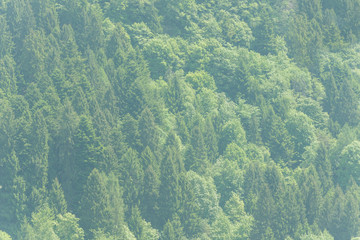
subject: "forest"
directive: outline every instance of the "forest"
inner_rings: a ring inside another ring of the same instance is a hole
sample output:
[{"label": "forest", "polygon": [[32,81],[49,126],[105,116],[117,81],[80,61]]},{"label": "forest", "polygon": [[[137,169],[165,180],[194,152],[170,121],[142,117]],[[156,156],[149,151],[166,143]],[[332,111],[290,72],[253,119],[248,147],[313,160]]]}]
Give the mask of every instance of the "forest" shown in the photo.
[{"label": "forest", "polygon": [[360,0],[0,0],[0,240],[305,240],[360,240]]}]

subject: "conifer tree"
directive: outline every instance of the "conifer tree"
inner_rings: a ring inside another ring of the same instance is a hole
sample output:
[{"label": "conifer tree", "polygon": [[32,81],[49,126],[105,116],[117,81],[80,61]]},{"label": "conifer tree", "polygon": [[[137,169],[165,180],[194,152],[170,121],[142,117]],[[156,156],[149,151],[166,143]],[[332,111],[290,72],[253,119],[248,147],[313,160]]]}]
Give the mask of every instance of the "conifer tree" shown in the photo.
[{"label": "conifer tree", "polygon": [[67,204],[64,195],[64,193],[59,182],[57,178],[53,181],[51,188],[52,187],[49,194],[49,207],[54,210],[55,215],[60,214],[64,215],[67,211]]},{"label": "conifer tree", "polygon": [[197,125],[192,129],[191,134],[192,138],[191,139],[191,145],[189,148],[189,153],[186,157],[186,164],[188,169],[192,170],[201,174],[205,173],[206,170],[209,165],[209,161],[207,157],[206,145],[205,144],[202,132],[200,128],[201,127]]},{"label": "conifer tree", "polygon": [[159,209],[158,205],[159,193],[160,184],[159,173],[155,171],[151,165],[145,170],[144,175],[144,191],[142,194],[141,209],[145,220],[151,222],[154,226],[158,226],[158,222],[157,213]]},{"label": "conifer tree", "polygon": [[121,160],[121,169],[120,182],[124,189],[124,201],[127,206],[134,206],[139,204],[141,200],[141,194],[143,193],[144,181],[144,174],[138,154],[135,150],[129,148],[126,153],[122,156]]},{"label": "conifer tree", "polygon": [[293,149],[294,147],[288,132],[283,122],[280,117],[276,115],[271,105],[263,109],[263,113],[262,122],[263,120],[262,137],[263,141],[269,146],[272,158],[277,162],[283,162],[281,161],[290,162],[291,165],[291,160],[293,156]]},{"label": "conifer tree", "polygon": [[218,156],[218,140],[215,131],[212,121],[210,117],[206,118],[205,127],[206,130],[204,134],[204,142],[206,146],[208,158],[211,163],[214,163]]},{"label": "conifer tree", "polygon": [[138,127],[138,123],[130,114],[126,114],[123,119],[122,124],[122,133],[124,134],[125,140],[125,141],[129,146],[130,147],[136,150],[140,150],[141,149],[140,146],[141,145],[139,132]]},{"label": "conifer tree", "polygon": [[166,239],[173,240],[177,239],[175,235],[174,229],[172,224],[169,219],[166,224],[164,226],[163,231],[161,237],[161,239]]},{"label": "conifer tree", "polygon": [[46,122],[41,112],[39,111],[35,114],[31,133],[29,137],[29,144],[31,144],[31,153],[32,159],[27,163],[25,163],[26,169],[24,176],[26,180],[30,185],[34,187],[39,188],[45,187],[47,183],[48,159],[48,153],[49,149],[48,142],[48,136],[49,134],[47,128]]},{"label": "conifer tree", "polygon": [[155,123],[155,119],[150,109],[146,108],[142,111],[138,122],[139,126],[139,131],[140,139],[142,146],[143,150],[144,148],[148,147],[156,154],[158,151],[159,135],[156,124]]},{"label": "conifer tree", "polygon": [[299,180],[300,189],[303,193],[302,195],[303,197],[304,205],[306,209],[306,215],[309,225],[312,225],[317,223],[319,219],[321,209],[323,202],[322,191],[318,175],[314,166],[312,165],[303,172],[303,176]]},{"label": "conifer tree", "polygon": [[172,215],[178,211],[180,202],[180,195],[179,176],[176,168],[174,156],[174,150],[169,147],[166,149],[166,153],[163,160],[161,164],[161,169],[160,182],[161,180],[159,191],[160,195],[159,200],[159,210],[158,215],[160,226],[165,224],[170,218],[171,220]]},{"label": "conifer tree", "polygon": [[[13,40],[17,49],[21,49],[23,45],[23,41],[28,34],[29,34],[30,30],[35,28],[35,20],[31,6],[29,0],[17,0],[11,1],[6,3],[6,15],[10,30],[13,36]],[[19,56],[18,53],[14,56],[17,60]]]},{"label": "conifer tree", "polygon": [[183,152],[183,146],[180,139],[175,132],[171,132],[168,136],[166,140],[165,146],[170,148],[173,150],[174,156],[174,163],[176,167],[176,171],[179,173],[181,173],[185,171],[184,159]]},{"label": "conifer tree", "polygon": [[91,230],[94,230],[104,228],[108,228],[107,224],[110,219],[110,210],[108,205],[109,201],[109,195],[107,191],[106,176],[95,168],[88,177],[81,200],[81,205],[79,212],[80,220],[81,218],[80,225],[84,228],[87,238],[92,238]]},{"label": "conifer tree", "polygon": [[73,193],[69,199],[69,207],[72,209],[77,209],[80,207],[78,205],[85,185],[89,175],[94,168],[99,168],[103,167],[101,163],[101,157],[102,147],[99,142],[94,130],[92,123],[89,117],[83,115],[80,119],[79,125],[76,131],[74,138],[74,154],[73,158],[75,162],[75,168],[77,172],[77,176],[75,182],[73,182],[73,188],[72,193]]},{"label": "conifer tree", "polygon": [[275,203],[270,190],[266,184],[264,184],[260,187],[262,188],[258,196],[258,200],[256,204],[256,208],[253,215],[255,220],[254,226],[253,230],[251,234],[251,238],[256,239],[275,239],[273,232],[271,228],[272,224],[272,218],[275,213]]}]

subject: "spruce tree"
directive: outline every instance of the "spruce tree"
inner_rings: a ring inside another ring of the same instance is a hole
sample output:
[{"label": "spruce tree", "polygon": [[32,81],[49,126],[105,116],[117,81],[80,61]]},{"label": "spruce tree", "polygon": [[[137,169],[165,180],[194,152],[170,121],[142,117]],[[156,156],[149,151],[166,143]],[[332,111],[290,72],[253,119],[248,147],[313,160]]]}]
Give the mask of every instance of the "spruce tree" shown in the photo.
[{"label": "spruce tree", "polygon": [[91,121],[88,116],[81,116],[78,128],[74,137],[74,154],[73,158],[75,162],[75,168],[77,172],[77,176],[75,182],[73,182],[73,188],[71,196],[69,199],[69,207],[72,209],[78,209],[81,196],[89,175],[94,168],[99,168],[103,167],[101,163],[101,156],[102,148],[96,135]]},{"label": "spruce tree", "polygon": [[64,193],[59,182],[57,178],[56,177],[53,181],[50,192],[49,193],[49,205],[51,209],[53,209],[54,212],[57,216],[57,214],[61,214],[64,215],[67,211],[67,204],[64,195]]},{"label": "spruce tree", "polygon": [[159,209],[158,214],[159,222],[160,226],[164,225],[170,218],[171,220],[172,215],[178,211],[180,202],[180,195],[179,176],[176,168],[174,156],[174,150],[169,147],[166,149],[166,153],[163,160],[161,164],[161,169],[160,182],[161,180],[159,191],[160,195],[159,200]]},{"label": "spruce tree", "polygon": [[150,109],[146,108],[142,111],[138,122],[139,126],[139,128],[138,126],[140,139],[142,145],[142,149],[144,149],[148,146],[157,156],[158,149],[159,137],[159,133],[157,127],[155,123],[155,119]]},{"label": "spruce tree", "polygon": [[94,230],[109,227],[107,224],[110,219],[110,212],[111,210],[108,205],[109,201],[109,195],[107,191],[107,182],[106,176],[95,168],[91,173],[88,178],[85,186],[81,200],[80,205],[79,215],[81,220],[80,223],[85,231],[87,238],[92,238],[91,230]]},{"label": "spruce tree", "polygon": [[[129,148],[126,153],[122,156],[121,160],[121,169],[120,182],[124,189],[124,200],[126,205],[130,207],[130,206],[134,206],[139,204],[141,200],[141,194],[143,193],[144,181],[144,174],[138,154],[135,150]],[[127,213],[130,214],[130,212]]]}]

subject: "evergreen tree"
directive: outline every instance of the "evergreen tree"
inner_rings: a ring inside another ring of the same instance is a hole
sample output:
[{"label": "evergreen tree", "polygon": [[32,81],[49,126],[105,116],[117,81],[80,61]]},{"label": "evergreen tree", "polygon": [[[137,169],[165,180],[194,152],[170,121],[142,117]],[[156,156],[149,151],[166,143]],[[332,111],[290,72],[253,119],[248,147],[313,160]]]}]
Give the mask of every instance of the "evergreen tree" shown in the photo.
[{"label": "evergreen tree", "polygon": [[141,154],[140,159],[141,157],[141,165],[143,166],[143,170],[146,171],[147,168],[151,167],[158,173],[160,173],[160,168],[159,163],[157,160],[157,159],[149,147],[147,146]]},{"label": "evergreen tree", "polygon": [[157,214],[159,209],[158,204],[158,200],[160,196],[159,193],[160,184],[159,173],[155,171],[151,165],[145,170],[144,175],[144,191],[142,194],[141,209],[145,220],[150,221],[154,226],[158,226],[158,221]]},{"label": "evergreen tree", "polygon": [[77,209],[79,208],[78,204],[80,200],[82,193],[88,177],[94,168],[99,168],[103,167],[100,160],[102,148],[95,133],[93,126],[90,120],[87,116],[81,116],[78,128],[74,137],[74,146],[75,146],[73,159],[74,159],[77,172],[76,182],[73,182],[73,193],[69,201],[69,207],[72,209]]},{"label": "evergreen tree", "polygon": [[140,141],[140,137],[138,128],[138,124],[136,120],[129,114],[126,114],[123,119],[122,126],[122,133],[124,134],[125,140],[125,141],[128,145],[130,147],[134,149],[140,149],[140,145],[141,145]]},{"label": "evergreen tree", "polygon": [[255,39],[252,45],[253,49],[261,54],[265,55],[272,52],[271,45],[270,45],[273,40],[274,36],[274,26],[273,21],[271,18],[270,13],[272,10],[270,6],[267,6],[262,9],[261,15],[261,20],[258,24],[254,30],[254,35]]},{"label": "evergreen tree", "polygon": [[99,228],[103,228],[107,227],[106,225],[110,218],[110,210],[107,205],[109,201],[109,195],[107,191],[106,180],[106,176],[102,173],[101,173],[96,169],[94,169],[89,176],[87,180],[81,200],[81,204],[80,213],[81,220],[80,222],[85,231],[87,238],[91,238],[91,230],[95,230]]},{"label": "evergreen tree", "polygon": [[37,112],[34,117],[34,120],[32,124],[32,130],[29,137],[29,143],[31,146],[31,150],[30,154],[32,157],[29,162],[25,163],[24,177],[28,184],[34,187],[39,188],[43,188],[47,183],[48,159],[48,153],[49,149],[48,142],[48,132],[45,120],[41,112]]},{"label": "evergreen tree", "polygon": [[271,105],[263,110],[263,115],[262,120],[263,118],[262,138],[265,143],[269,146],[272,158],[277,162],[282,163],[280,162],[287,163],[291,166],[292,165],[291,161],[293,156],[293,147],[294,149],[293,143],[285,126],[285,125],[279,116],[276,115]]},{"label": "evergreen tree", "polygon": [[179,176],[176,168],[174,156],[174,150],[168,147],[164,158],[161,164],[161,169],[160,182],[161,180],[159,191],[160,195],[159,200],[159,210],[158,214],[159,222],[160,226],[166,224],[167,220],[171,219],[172,215],[177,212],[179,207],[180,202],[180,195]]},{"label": "evergreen tree", "polygon": [[235,229],[233,234],[235,239],[245,239],[249,238],[249,236],[253,227],[253,224],[254,218],[246,213],[244,207],[244,202],[240,200],[239,196],[237,194],[233,193],[232,194],[230,198],[226,203],[224,207],[225,212],[229,217],[230,220],[233,224]]},{"label": "evergreen tree", "polygon": [[1,16],[0,19],[0,31],[1,35],[0,40],[0,58],[2,58],[9,54],[11,54],[12,49],[13,51],[14,44],[12,41],[12,35],[11,33],[5,17],[6,16]]},{"label": "evergreen tree", "polygon": [[256,204],[256,208],[253,215],[255,220],[254,228],[251,234],[251,238],[256,239],[275,239],[273,232],[271,228],[272,224],[272,218],[275,213],[275,203],[270,191],[269,187],[264,183],[261,190],[259,194],[257,203]]},{"label": "evergreen tree", "polygon": [[218,239],[352,239],[360,232],[359,208],[360,197],[359,138],[360,134],[359,77],[360,0],[265,0],[261,1],[209,0],[0,0],[0,229],[0,239],[95,239],[99,240]]},{"label": "evergreen tree", "polygon": [[[6,15],[10,30],[13,36],[13,40],[16,48],[20,50],[23,45],[23,41],[25,38],[25,36],[29,34],[30,30],[35,28],[35,20],[31,6],[29,0],[16,0],[14,1],[6,2]],[[16,60],[19,56],[19,52],[18,50],[15,56]]]},{"label": "evergreen tree", "polygon": [[174,162],[176,166],[176,171],[179,173],[184,172],[185,170],[184,162],[183,157],[183,150],[184,148],[179,137],[178,137],[176,133],[172,132],[168,135],[168,136],[166,140],[165,146],[170,148],[173,149],[174,155]]},{"label": "evergreen tree", "polygon": [[191,139],[191,145],[189,148],[189,154],[185,157],[187,158],[185,163],[187,168],[188,169],[192,170],[201,174],[205,173],[206,169],[209,165],[209,161],[207,157],[206,145],[205,144],[202,132],[201,131],[200,126],[196,126],[192,129],[191,134],[192,138]]},{"label": "evergreen tree", "polygon": [[60,214],[64,215],[67,211],[67,204],[64,195],[64,193],[59,182],[57,178],[53,181],[51,188],[49,198],[49,205],[52,210],[53,208],[55,215]]},{"label": "evergreen tree", "polygon": [[137,153],[134,149],[129,148],[126,153],[122,156],[121,160],[121,173],[120,180],[121,184],[124,188],[124,200],[126,205],[130,207],[139,204],[141,197],[142,192],[143,194],[144,180],[144,173],[142,168],[140,164],[141,163]]},{"label": "evergreen tree", "polygon": [[58,215],[56,220],[55,231],[56,235],[61,239],[84,240],[84,229],[80,228],[78,223],[79,219],[75,217],[76,216],[70,213],[66,213],[63,215]]},{"label": "evergreen tree", "polygon": [[142,112],[141,114],[138,122],[139,126],[139,131],[140,139],[143,149],[147,147],[149,147],[153,152],[157,153],[158,151],[159,135],[156,124],[155,123],[155,119],[151,111],[147,108],[145,108]]},{"label": "evergreen tree", "polygon": [[169,219],[166,224],[164,226],[162,236],[161,240],[162,239],[166,239],[173,240],[177,239],[175,235],[174,229],[172,224],[171,223]]},{"label": "evergreen tree", "polygon": [[318,175],[314,166],[311,165],[308,169],[304,171],[303,175],[299,181],[300,189],[303,193],[302,195],[304,203],[306,210],[306,214],[307,220],[310,225],[316,224],[318,222],[323,202],[322,191]]}]

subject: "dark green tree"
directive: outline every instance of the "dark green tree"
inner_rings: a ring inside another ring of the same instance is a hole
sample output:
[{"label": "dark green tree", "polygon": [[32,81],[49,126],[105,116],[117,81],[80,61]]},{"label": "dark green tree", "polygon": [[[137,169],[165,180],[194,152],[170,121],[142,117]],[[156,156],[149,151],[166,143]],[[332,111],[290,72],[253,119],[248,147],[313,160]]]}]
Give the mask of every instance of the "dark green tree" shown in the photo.
[{"label": "dark green tree", "polygon": [[81,200],[80,211],[79,211],[81,219],[80,224],[84,229],[87,237],[90,238],[91,236],[91,230],[95,230],[99,228],[103,228],[106,227],[107,222],[110,218],[110,209],[108,208],[109,196],[107,191],[106,176],[102,173],[95,169],[94,169],[89,176],[86,183]]},{"label": "dark green tree", "polygon": [[304,202],[306,217],[309,225],[317,224],[320,217],[321,210],[323,202],[323,199],[321,185],[317,172],[314,166],[312,165],[303,172],[301,177],[299,180],[300,191],[302,192],[302,197]]},{"label": "dark green tree", "polygon": [[170,218],[171,220],[172,215],[178,211],[180,204],[180,195],[181,195],[179,183],[179,177],[176,165],[175,164],[174,154],[174,150],[169,147],[166,149],[166,153],[163,160],[161,164],[161,169],[160,182],[161,180],[159,191],[160,195],[159,200],[159,210],[158,214],[159,222],[160,226],[164,225]]},{"label": "dark green tree", "polygon": [[207,151],[202,132],[201,131],[200,126],[197,125],[192,129],[191,134],[191,144],[188,149],[188,153],[186,154],[185,165],[186,168],[194,171],[200,174],[205,174],[206,170],[209,165],[209,161],[207,155]]},{"label": "dark green tree", "polygon": [[151,111],[147,108],[145,108],[142,112],[138,121],[139,127],[138,126],[140,139],[142,146],[143,150],[147,147],[148,147],[157,155],[159,148],[158,150],[159,138],[159,132],[155,123],[155,119]]},{"label": "dark green tree", "polygon": [[52,184],[51,189],[49,192],[49,207],[53,210],[56,215],[59,214],[60,214],[64,215],[67,211],[67,205],[62,188],[57,178],[55,178]]},{"label": "dark green tree", "polygon": [[144,191],[142,194],[141,209],[145,220],[150,221],[154,226],[158,226],[159,225],[157,215],[159,209],[158,204],[158,200],[160,196],[159,193],[160,184],[159,173],[155,171],[151,165],[145,170],[144,175]]},{"label": "dark green tree", "polygon": [[85,185],[89,175],[94,168],[102,168],[103,166],[101,159],[103,146],[99,142],[99,140],[95,133],[92,123],[88,116],[81,116],[79,124],[74,137],[74,154],[73,158],[75,162],[75,168],[77,172],[76,180],[72,184],[72,192],[71,196],[68,201],[70,209],[77,209],[81,206],[78,205]]},{"label": "dark green tree", "polygon": [[[122,157],[120,161],[121,161],[120,182],[124,189],[124,201],[126,205],[130,207],[136,205],[138,205],[141,199],[141,194],[143,193],[144,181],[144,174],[138,154],[135,150],[129,148],[126,152]],[[132,209],[127,209],[130,210]]]},{"label": "dark green tree", "polygon": [[275,36],[274,35],[274,22],[271,16],[271,12],[273,11],[269,5],[264,5],[267,7],[263,7],[260,11],[261,20],[258,24],[254,29],[253,31],[254,37],[254,41],[251,45],[252,49],[253,49],[263,55],[267,55],[268,53],[272,53],[272,51],[271,44]]},{"label": "dark green tree", "polygon": [[275,207],[275,203],[270,190],[266,184],[264,184],[260,187],[262,188],[258,196],[258,200],[256,204],[256,208],[253,215],[255,220],[253,230],[250,236],[253,239],[275,239],[273,232],[271,228],[272,224],[272,217],[274,216],[276,208]]}]

